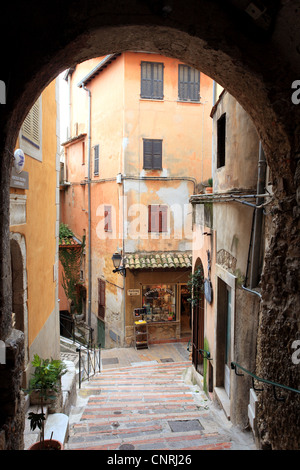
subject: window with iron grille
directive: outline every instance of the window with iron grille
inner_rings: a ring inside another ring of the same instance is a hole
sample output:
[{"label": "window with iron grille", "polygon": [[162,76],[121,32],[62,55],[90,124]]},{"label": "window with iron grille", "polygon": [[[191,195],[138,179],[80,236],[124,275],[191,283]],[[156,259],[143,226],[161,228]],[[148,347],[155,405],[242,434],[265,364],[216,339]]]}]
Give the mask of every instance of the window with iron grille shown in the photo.
[{"label": "window with iron grille", "polygon": [[141,62],[141,98],[150,99],[158,99],[163,100],[163,67],[164,67],[163,63],[147,62]]},{"label": "window with iron grille", "polygon": [[143,139],[143,169],[151,169],[162,170],[162,140],[158,139]]},{"label": "window with iron grille", "polygon": [[226,115],[225,113],[218,119],[217,124],[217,168],[219,168],[225,166],[225,159],[226,151],[225,153],[226,145]]},{"label": "window with iron grille", "polygon": [[149,205],[148,208],[148,232],[159,232],[157,233],[167,232],[168,226],[167,228],[167,224],[168,206],[164,205]]},{"label": "window with iron grille", "polygon": [[186,101],[200,101],[200,72],[197,70],[186,65],[180,64],[178,71],[178,94],[179,100]]},{"label": "window with iron grille", "polygon": [[94,148],[94,173],[95,175],[99,175],[99,145],[96,145]]}]

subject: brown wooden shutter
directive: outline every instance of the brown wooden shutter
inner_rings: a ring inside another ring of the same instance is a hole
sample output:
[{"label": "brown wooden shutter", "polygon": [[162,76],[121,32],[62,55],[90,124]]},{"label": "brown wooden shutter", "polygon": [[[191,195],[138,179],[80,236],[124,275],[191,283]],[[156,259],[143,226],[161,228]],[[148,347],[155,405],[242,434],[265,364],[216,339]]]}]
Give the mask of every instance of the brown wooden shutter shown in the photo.
[{"label": "brown wooden shutter", "polygon": [[149,216],[148,231],[151,232],[159,232],[159,206],[157,205],[149,205],[148,208],[148,218]]},{"label": "brown wooden shutter", "polygon": [[98,278],[98,317],[104,320],[105,316],[105,292],[106,282],[103,280]]},{"label": "brown wooden shutter", "polygon": [[112,225],[111,210],[111,206],[105,206],[104,209],[104,220],[105,222],[104,227],[104,231],[106,231],[107,232],[112,230]]},{"label": "brown wooden shutter", "polygon": [[167,219],[168,213],[168,207],[165,205],[149,205],[148,208],[148,231],[151,232],[166,232],[168,228],[168,217]]},{"label": "brown wooden shutter", "polygon": [[167,220],[168,210],[167,206],[163,205],[162,205],[160,206],[159,207],[159,232],[166,232],[167,230]]}]

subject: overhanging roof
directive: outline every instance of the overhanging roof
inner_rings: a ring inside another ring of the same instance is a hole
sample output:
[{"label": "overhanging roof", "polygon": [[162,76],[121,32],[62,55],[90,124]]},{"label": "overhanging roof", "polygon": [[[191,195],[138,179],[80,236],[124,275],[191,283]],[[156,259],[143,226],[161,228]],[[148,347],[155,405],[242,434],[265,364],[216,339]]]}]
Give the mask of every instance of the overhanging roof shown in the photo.
[{"label": "overhanging roof", "polygon": [[97,75],[105,68],[114,60],[120,55],[122,55],[119,53],[117,54],[110,54],[108,55],[97,64],[97,66],[93,69],[78,83],[78,87],[80,87],[84,86],[89,82],[94,79],[96,75]]},{"label": "overhanging roof", "polygon": [[146,269],[155,269],[162,268],[169,269],[188,268],[192,268],[192,252],[165,252],[159,253],[155,252],[153,253],[149,253],[127,254],[124,255],[124,267],[131,270]]}]

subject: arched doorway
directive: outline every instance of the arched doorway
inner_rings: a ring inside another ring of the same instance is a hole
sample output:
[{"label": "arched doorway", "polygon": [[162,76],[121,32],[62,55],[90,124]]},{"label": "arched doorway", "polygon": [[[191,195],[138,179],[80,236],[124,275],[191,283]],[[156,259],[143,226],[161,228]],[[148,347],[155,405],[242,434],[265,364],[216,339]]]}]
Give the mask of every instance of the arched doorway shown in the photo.
[{"label": "arched doorway", "polygon": [[204,282],[204,275],[203,266],[201,260],[198,258],[195,265],[194,271],[192,275],[193,283],[193,309],[192,348],[192,362],[194,366],[196,371],[203,375],[203,361],[204,339],[204,289],[203,290]]},{"label": "arched doorway", "polygon": [[[288,34],[297,28],[295,2],[269,2],[266,16],[259,10],[257,16],[245,8],[244,2],[213,2],[205,1],[142,2],[133,0],[124,13],[124,4],[119,2],[87,2],[83,5],[75,2],[61,3],[57,12],[57,4],[47,5],[47,15],[37,2],[32,4],[34,14],[24,5],[17,8],[13,1],[3,9],[2,44],[9,44],[2,56],[3,76],[7,91],[6,104],[1,106],[0,120],[1,182],[0,205],[1,209],[0,264],[0,305],[2,314],[0,318],[0,338],[7,339],[11,330],[11,294],[9,238],[9,192],[8,187],[11,158],[19,129],[27,113],[44,87],[64,69],[88,58],[128,50],[142,50],[155,51],[175,57],[201,70],[225,87],[247,111],[254,121],[263,145],[272,175],[275,194],[273,228],[274,232],[266,258],[262,284],[262,302],[260,327],[258,374],[274,380],[280,368],[281,380],[292,386],[299,382],[299,370],[291,369],[291,354],[286,354],[292,342],[298,335],[297,307],[300,293],[297,287],[297,269],[290,270],[290,266],[296,265],[299,254],[299,232],[295,231],[295,220],[299,221],[299,194],[295,193],[300,184],[299,157],[300,145],[298,127],[300,110],[291,100],[291,85],[299,75],[299,43],[297,34]],[[265,401],[262,410],[267,428],[277,428],[274,419],[278,404]],[[14,31],[24,28],[26,18],[26,31],[21,48]],[[285,427],[292,439],[298,433],[296,424],[291,423]],[[293,416],[292,410],[295,403],[292,396],[285,416]],[[278,434],[275,430],[271,438],[278,442]],[[285,341],[278,341],[284,333]],[[278,356],[282,367],[278,368]]]},{"label": "arched doorway", "polygon": [[25,349],[25,368],[28,361],[28,322],[27,299],[27,286],[26,263],[26,245],[24,236],[18,233],[11,233],[10,238],[11,268],[11,282],[12,304],[12,327],[24,333]]}]

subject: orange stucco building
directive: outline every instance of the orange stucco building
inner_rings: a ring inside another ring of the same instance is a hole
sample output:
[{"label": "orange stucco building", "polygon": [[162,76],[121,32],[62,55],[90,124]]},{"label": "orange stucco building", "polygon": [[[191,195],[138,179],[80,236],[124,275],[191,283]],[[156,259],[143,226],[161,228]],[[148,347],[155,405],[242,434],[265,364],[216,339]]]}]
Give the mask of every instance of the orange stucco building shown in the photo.
[{"label": "orange stucco building", "polygon": [[22,150],[25,156],[24,170],[20,172],[13,168],[10,185],[10,224],[12,279],[12,286],[13,296],[12,300],[13,322],[16,328],[24,333],[25,347],[25,371],[24,382],[28,379],[30,371],[30,363],[36,353],[44,358],[60,358],[59,312],[58,301],[58,244],[59,198],[58,180],[59,170],[59,122],[58,85],[55,79],[43,92],[27,116],[20,130],[17,144],[17,148]]},{"label": "orange stucco building", "polygon": [[[83,281],[87,289],[86,320],[96,331],[96,340],[106,347],[134,344],[134,310],[145,307],[150,342],[191,338],[190,308],[185,304],[188,296],[186,285],[192,266],[192,210],[188,199],[206,184],[211,175],[212,123],[210,116],[213,99],[213,80],[176,59],[145,52],[128,52],[90,60],[68,70],[65,77],[69,84],[69,138],[64,144],[64,183],[61,187],[61,221],[67,224],[78,238],[86,237],[86,244]],[[121,253],[124,270],[113,273],[112,255],[116,252]]]}]

